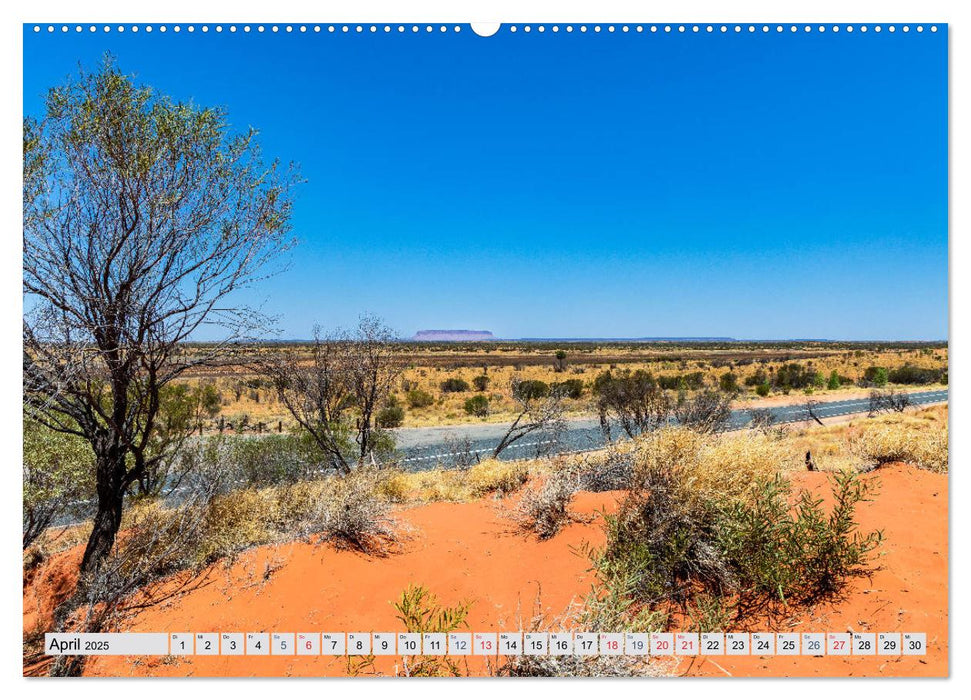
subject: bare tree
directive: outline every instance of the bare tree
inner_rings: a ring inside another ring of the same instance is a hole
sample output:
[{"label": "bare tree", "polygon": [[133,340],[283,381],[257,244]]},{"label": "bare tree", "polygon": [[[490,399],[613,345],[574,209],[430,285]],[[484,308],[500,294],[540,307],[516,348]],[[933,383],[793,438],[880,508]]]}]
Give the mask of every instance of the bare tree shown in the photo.
[{"label": "bare tree", "polygon": [[276,354],[259,365],[258,370],[271,379],[281,402],[303,430],[307,432],[339,473],[349,474],[355,461],[359,466],[372,459],[385,433],[374,424],[375,415],[398,381],[402,368],[401,358],[394,351],[395,334],[378,319],[363,315],[355,332],[338,331],[325,337],[316,329],[309,360],[302,359],[296,352]]},{"label": "bare tree", "polygon": [[772,411],[766,408],[759,408],[757,409],[751,409],[749,412],[751,418],[750,427],[755,430],[766,432],[775,424],[776,418]]},{"label": "bare tree", "polygon": [[[49,91],[43,121],[25,121],[23,297],[23,363],[25,404],[32,417],[52,429],[84,437],[94,450],[98,501],[93,529],[82,559],[82,571],[91,572],[110,554],[120,524],[125,491],[166,454],[151,450],[160,413],[161,390],[190,367],[210,362],[233,342],[249,335],[266,322],[260,313],[232,304],[233,293],[266,275],[266,264],[289,245],[290,189],[297,179],[292,171],[262,162],[253,131],[232,135],[225,112],[176,102],[122,75],[110,59],[99,70]],[[190,350],[182,344],[205,326],[216,327],[222,342]]]},{"label": "bare tree", "polygon": [[609,372],[600,375],[595,382],[594,390],[598,397],[597,405],[601,428],[607,440],[611,438],[611,422],[617,422],[629,437],[633,437],[641,433],[655,430],[669,423],[671,412],[671,400],[669,394],[661,389],[652,375],[642,370],[628,372],[615,377]]},{"label": "bare tree", "polygon": [[557,434],[563,430],[564,392],[557,386],[543,392],[536,382],[522,380],[516,376],[510,384],[511,394],[518,407],[518,414],[493,451],[492,456],[496,458],[513,444],[530,434],[540,431],[549,431]]},{"label": "bare tree", "polygon": [[711,433],[720,431],[726,428],[731,417],[731,398],[714,391],[706,390],[689,399],[682,393],[674,409],[674,415],[678,423],[695,431],[705,433]]},{"label": "bare tree", "polygon": [[884,392],[877,390],[871,391],[869,398],[869,414],[871,417],[882,412],[903,412],[912,404],[907,393],[903,392],[899,392],[893,389]]},{"label": "bare tree", "polygon": [[822,426],[824,424],[819,416],[817,411],[819,405],[817,401],[810,399],[805,403],[805,409],[808,416],[818,424]]}]

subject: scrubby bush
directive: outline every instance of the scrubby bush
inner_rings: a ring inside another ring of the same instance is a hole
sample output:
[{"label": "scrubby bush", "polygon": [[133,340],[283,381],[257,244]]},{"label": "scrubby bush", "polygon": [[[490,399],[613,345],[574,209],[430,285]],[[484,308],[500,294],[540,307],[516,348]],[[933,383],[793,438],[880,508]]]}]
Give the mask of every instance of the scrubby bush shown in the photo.
[{"label": "scrubby bush", "polygon": [[694,372],[680,375],[664,375],[657,377],[657,383],[660,388],[671,391],[692,390],[702,390],[706,385],[705,376],[703,372]]},{"label": "scrubby bush", "polygon": [[[453,606],[440,605],[435,595],[421,585],[409,585],[402,593],[398,601],[393,604],[397,613],[396,617],[408,632],[421,634],[432,633],[449,633],[459,629],[468,627],[467,619],[472,603],[468,601],[462,601]],[[405,657],[402,663],[405,675],[412,677],[434,677],[451,676],[456,677],[462,675],[461,670],[454,660],[448,657],[443,648],[441,654],[425,654]]]},{"label": "scrubby bush", "polygon": [[941,381],[942,370],[916,367],[909,364],[888,372],[888,380],[890,383],[910,385],[919,385],[936,383]]},{"label": "scrubby bush", "polygon": [[899,392],[891,389],[887,391],[874,390],[870,392],[869,399],[869,412],[870,416],[883,412],[902,412],[912,404],[909,395],[903,392]]},{"label": "scrubby bush", "polygon": [[479,375],[473,378],[473,386],[475,387],[476,391],[483,392],[487,390],[490,383],[490,379],[487,375]]},{"label": "scrubby bush", "polygon": [[817,372],[810,366],[805,366],[799,363],[788,363],[780,366],[776,371],[774,380],[774,384],[786,394],[793,389],[803,389],[815,384]]},{"label": "scrubby bush", "polygon": [[461,377],[450,377],[443,381],[440,386],[442,392],[447,393],[458,393],[468,391],[470,387],[469,383]]},{"label": "scrubby bush", "polygon": [[444,501],[462,502],[492,494],[501,497],[511,494],[523,486],[527,481],[530,473],[526,463],[489,459],[462,469],[438,469],[415,472],[386,472],[387,476],[378,486],[380,493],[392,502],[403,502],[407,500],[439,502]]},{"label": "scrubby bush", "polygon": [[405,411],[396,398],[392,396],[382,408],[377,412],[375,420],[378,427],[386,429],[395,428],[399,427],[403,424],[405,416]]},{"label": "scrubby bush", "polygon": [[719,386],[720,390],[726,393],[733,394],[740,392],[737,375],[729,371],[728,373],[721,375],[719,379]]},{"label": "scrubby bush", "polygon": [[273,527],[278,515],[278,500],[271,490],[239,489],[216,497],[207,507],[203,524],[202,533],[193,556],[197,563],[205,563],[232,556],[249,548],[269,543],[276,537]]},{"label": "scrubby bush", "polygon": [[467,414],[479,417],[486,417],[489,412],[489,400],[485,395],[479,394],[467,399],[464,403],[464,409]]},{"label": "scrubby bush", "polygon": [[525,379],[516,383],[514,387],[514,398],[521,400],[526,400],[542,398],[548,396],[550,392],[550,388],[548,384],[540,380],[535,380]]},{"label": "scrubby bush", "polygon": [[730,397],[721,395],[714,391],[703,391],[690,398],[684,395],[680,397],[674,408],[674,415],[680,424],[693,430],[707,433],[716,432],[723,429],[727,426],[731,416],[731,404]]},{"label": "scrubby bush", "polygon": [[547,539],[555,535],[570,519],[568,505],[577,488],[576,482],[563,472],[557,472],[544,479],[537,485],[525,491],[517,506],[515,514],[522,528],[533,532],[541,539]]},{"label": "scrubby bush", "polygon": [[769,379],[764,369],[758,368],[753,374],[746,377],[743,383],[747,386],[757,386],[768,383]]},{"label": "scrubby bush", "polygon": [[406,400],[410,408],[414,409],[423,408],[430,406],[434,403],[434,398],[431,393],[425,391],[417,388],[413,388],[406,393]]},{"label": "scrubby bush", "polygon": [[609,441],[611,434],[611,422],[617,422],[629,437],[655,430],[668,423],[671,411],[671,399],[667,392],[660,387],[652,374],[643,370],[622,372],[615,376],[611,371],[601,373],[594,381],[594,392],[597,397],[597,406],[601,427]]},{"label": "scrubby bush", "polygon": [[889,382],[889,374],[886,368],[874,366],[870,366],[864,372],[862,385],[867,386],[872,386],[883,387]]},{"label": "scrubby bush", "polygon": [[582,397],[584,389],[583,381],[579,379],[570,379],[553,384],[553,390],[560,392],[564,396],[571,399],[578,399]]},{"label": "scrubby bush", "polygon": [[866,563],[868,555],[881,541],[881,532],[861,533],[855,520],[856,506],[872,495],[872,485],[851,472],[841,472],[832,477],[832,505],[827,514],[822,499],[802,490],[798,495],[794,507],[790,507],[791,487],[780,477],[759,483],[750,499],[737,503],[719,519],[718,545],[738,582],[741,609],[764,601],[806,603],[817,601],[838,592],[849,578],[858,573]]},{"label": "scrubby bush", "polygon": [[321,492],[305,500],[306,508],[295,513],[300,530],[308,535],[341,547],[353,548],[368,552],[383,553],[396,539],[396,524],[391,515],[389,502],[380,496],[380,485],[388,476],[376,470],[362,469],[346,476],[336,477],[324,480]]},{"label": "scrubby bush", "polygon": [[60,517],[81,514],[82,501],[94,498],[94,455],[86,441],[78,437],[54,431],[25,417],[23,424],[23,495],[23,549],[34,542],[40,534]]},{"label": "scrubby bush", "polygon": [[648,450],[637,466],[629,494],[616,515],[606,517],[607,545],[592,554],[603,586],[617,593],[620,605],[636,608],[679,608],[684,614],[700,596],[733,596],[737,617],[773,604],[807,603],[832,595],[866,564],[868,555],[881,539],[879,533],[861,533],[854,519],[856,505],[869,496],[869,486],[849,471],[833,479],[833,506],[827,514],[821,500],[801,492],[790,509],[791,488],[785,478],[775,475],[701,485],[696,477],[720,462],[709,453],[705,462],[683,457],[694,452],[697,439],[682,434],[677,449]]},{"label": "scrubby bush", "polygon": [[756,387],[756,391],[757,395],[761,397],[765,397],[769,395],[771,388],[768,383],[761,383]]},{"label": "scrubby bush", "polygon": [[218,458],[223,465],[234,470],[237,479],[248,486],[261,487],[296,482],[308,477],[310,473],[325,463],[325,457],[308,436],[302,433],[287,434],[272,434],[259,437],[222,437],[209,439],[199,446],[200,454],[194,454],[192,449],[186,451],[184,458],[212,459],[215,455],[206,451],[229,449],[230,454]]},{"label": "scrubby bush", "polygon": [[840,388],[841,384],[841,380],[836,370],[833,370],[830,375],[829,379],[827,383],[827,389],[831,390],[835,390]]}]

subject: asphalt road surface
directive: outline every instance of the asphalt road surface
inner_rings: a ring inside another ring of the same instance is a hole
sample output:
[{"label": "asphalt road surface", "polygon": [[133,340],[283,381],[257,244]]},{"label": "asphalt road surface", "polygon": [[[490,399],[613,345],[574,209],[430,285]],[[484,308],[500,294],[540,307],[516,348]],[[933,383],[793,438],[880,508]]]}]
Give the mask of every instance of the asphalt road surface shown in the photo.
[{"label": "asphalt road surface", "polygon": [[[403,465],[406,469],[418,471],[431,468],[455,466],[489,456],[508,428],[509,423],[427,428],[408,428],[395,430],[398,449],[403,455]],[[598,420],[593,418],[567,420],[566,429],[558,435],[539,432],[526,436],[505,450],[499,459],[511,460],[597,449],[606,444]],[[869,398],[838,401],[816,402],[815,413],[821,419],[869,412]],[[768,408],[777,424],[797,423],[811,420],[804,401],[798,404]],[[917,405],[948,402],[947,390],[908,393],[911,403]],[[728,430],[739,430],[751,423],[751,414],[746,408],[732,411]],[[626,434],[619,428],[611,430],[615,439]]]}]

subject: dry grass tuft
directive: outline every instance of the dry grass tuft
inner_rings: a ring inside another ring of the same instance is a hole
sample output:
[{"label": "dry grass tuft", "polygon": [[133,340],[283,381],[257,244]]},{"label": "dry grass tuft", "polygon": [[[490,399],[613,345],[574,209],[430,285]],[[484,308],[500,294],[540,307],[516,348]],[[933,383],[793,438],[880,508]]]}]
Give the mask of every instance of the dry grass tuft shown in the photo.
[{"label": "dry grass tuft", "polygon": [[916,418],[912,415],[898,414],[879,418],[863,426],[858,434],[851,439],[850,450],[868,465],[878,466],[892,462],[906,462],[935,473],[947,473],[949,461],[949,433],[947,421],[940,422],[928,417]]},{"label": "dry grass tuft", "polygon": [[529,479],[531,475],[537,473],[541,468],[538,462],[515,462],[490,459],[474,465],[467,469],[437,469],[418,472],[392,472],[378,488],[391,502],[460,502],[472,500],[491,494],[497,497],[504,497],[520,489]]}]

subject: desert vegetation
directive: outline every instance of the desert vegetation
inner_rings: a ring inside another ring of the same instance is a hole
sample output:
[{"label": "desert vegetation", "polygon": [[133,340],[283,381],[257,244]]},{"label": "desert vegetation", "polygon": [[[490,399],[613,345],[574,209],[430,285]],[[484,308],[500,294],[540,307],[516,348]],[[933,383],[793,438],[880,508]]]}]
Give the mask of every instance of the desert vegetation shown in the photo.
[{"label": "desert vegetation", "polygon": [[[896,461],[938,474],[948,472],[947,408],[914,410],[903,387],[947,385],[947,344],[760,343],[405,343],[376,316],[364,315],[352,330],[316,331],[308,343],[266,343],[271,319],[233,303],[234,293],[272,274],[291,245],[291,192],[300,183],[295,169],[262,159],[254,131],[235,133],[224,111],[178,102],[136,82],[108,61],[49,92],[43,119],[24,122],[23,549],[25,593],[60,572],[48,607],[25,632],[25,666],[36,661],[44,631],[100,632],[127,629],[152,607],[192,597],[255,550],[302,545],[319,554],[349,552],[368,563],[399,557],[422,533],[408,526],[414,514],[452,504],[494,507],[517,542],[550,543],[578,523],[603,541],[581,547],[596,583],[578,610],[554,622],[601,630],[660,630],[687,620],[696,630],[747,622],[756,612],[782,615],[835,597],[870,567],[883,535],[858,526],[857,509],[880,495],[875,472]],[[473,451],[469,440],[446,448],[454,467],[418,470],[395,448],[399,428],[501,422],[493,446]],[[398,619],[409,631],[449,631],[466,626],[473,601],[442,605],[430,590],[415,583],[394,604]],[[497,675],[604,675],[657,673],[658,667],[628,660],[520,659],[489,669]],[[513,461],[509,455],[540,436],[550,443],[578,415],[597,419],[608,443],[603,449]],[[821,395],[860,391],[870,416],[839,425],[824,425],[815,409]],[[817,425],[794,430],[777,427],[763,407],[773,402],[802,403]],[[458,675],[465,671],[446,658],[407,659],[408,675]],[[614,510],[595,516],[574,511],[579,494],[612,494]],[[795,486],[791,476],[809,469],[826,472],[831,486],[824,496]],[[84,673],[85,657],[63,657],[41,667],[53,676]],[[726,434],[732,408],[754,408],[751,428]],[[219,329],[221,342],[195,342],[202,327]],[[267,561],[257,577],[264,586],[279,568]],[[544,613],[528,620],[530,626],[554,624]],[[374,659],[363,659],[347,672],[365,672]]]},{"label": "desert vegetation", "polygon": [[[516,417],[518,404],[510,389],[513,381],[537,381],[564,394],[564,417],[598,416],[602,401],[603,377],[607,372],[616,382],[646,380],[674,398],[706,392],[719,394],[737,408],[783,401],[798,403],[807,393],[820,401],[865,395],[872,390],[892,389],[900,392],[947,386],[947,345],[899,344],[895,346],[872,344],[814,343],[776,347],[770,343],[754,347],[744,343],[713,347],[709,344],[589,343],[573,345],[562,368],[557,370],[557,350],[542,342],[485,342],[477,344],[433,344],[395,340],[389,349],[400,358],[400,376],[392,392],[403,411],[401,427],[418,427],[469,422],[509,422]],[[250,359],[228,358],[219,366],[204,365],[181,381],[215,395],[218,408],[211,416],[200,415],[203,432],[238,432],[255,433],[292,429],[298,425],[269,381],[255,373],[253,366],[281,354],[304,365],[313,363],[313,343],[287,345],[255,345],[236,349]],[[489,402],[488,412],[467,410],[466,404],[477,395]]]}]

